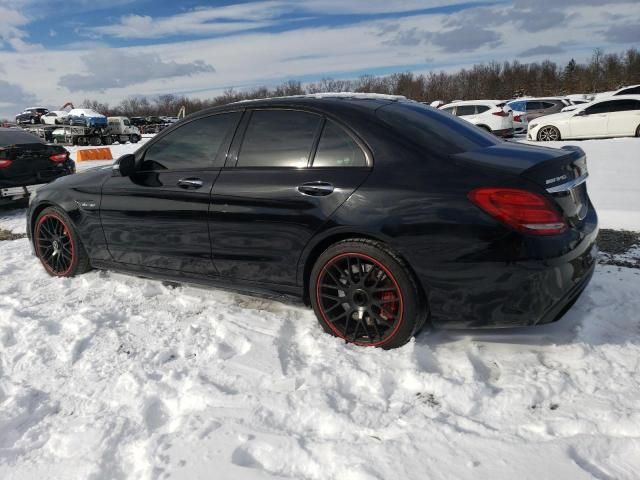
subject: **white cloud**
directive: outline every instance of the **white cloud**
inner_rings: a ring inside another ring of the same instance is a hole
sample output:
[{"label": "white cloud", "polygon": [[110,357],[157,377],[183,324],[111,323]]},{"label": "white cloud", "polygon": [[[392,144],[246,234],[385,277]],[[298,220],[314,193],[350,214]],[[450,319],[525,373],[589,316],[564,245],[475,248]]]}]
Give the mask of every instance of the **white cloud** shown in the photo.
[{"label": "white cloud", "polygon": [[213,67],[199,60],[187,63],[180,63],[173,61],[163,61],[158,54],[150,53],[129,53],[125,51],[112,49],[101,49],[94,52],[81,56],[86,68],[84,73],[75,73],[62,76],[58,83],[72,92],[103,91],[113,88],[121,88],[145,82],[150,78],[161,79],[184,76],[189,76],[199,73],[207,73],[216,71]]},{"label": "white cloud", "polygon": [[[323,14],[340,15],[390,13],[399,13],[461,3],[454,0],[403,0],[390,2],[385,0],[271,0],[215,7],[197,8],[187,12],[165,17],[155,17],[139,15],[128,15],[121,17],[118,23],[85,29],[85,34],[129,39],[150,38],[158,38],[169,35],[200,36],[226,34],[263,28],[292,21],[281,17],[284,14],[294,12],[300,15],[319,15]],[[466,3],[474,3],[474,0]]]}]

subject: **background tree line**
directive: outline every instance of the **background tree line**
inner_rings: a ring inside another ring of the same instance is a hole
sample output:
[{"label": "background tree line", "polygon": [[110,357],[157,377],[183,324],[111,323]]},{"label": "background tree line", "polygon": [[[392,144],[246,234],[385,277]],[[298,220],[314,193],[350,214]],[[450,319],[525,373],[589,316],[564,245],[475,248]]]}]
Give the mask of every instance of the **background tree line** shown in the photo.
[{"label": "background tree line", "polygon": [[207,100],[167,94],[153,98],[141,97],[132,97],[125,99],[116,106],[88,99],[83,102],[82,107],[92,108],[106,115],[141,116],[175,116],[181,107],[185,105],[187,114],[209,107],[242,100],[313,93],[344,91],[400,95],[422,102],[476,99],[507,99],[523,96],[543,96],[601,92],[616,89],[625,85],[640,84],[640,51],[634,47],[622,53],[605,54],[597,48],[589,61],[579,64],[572,58],[564,67],[548,60],[538,63],[523,64],[518,61],[500,63],[496,62],[481,64],[452,73],[442,71],[416,75],[410,72],[398,73],[385,76],[363,76],[355,80],[341,80],[327,79],[304,85],[298,81],[290,81],[273,88],[261,87],[245,91],[227,90],[221,95]]}]

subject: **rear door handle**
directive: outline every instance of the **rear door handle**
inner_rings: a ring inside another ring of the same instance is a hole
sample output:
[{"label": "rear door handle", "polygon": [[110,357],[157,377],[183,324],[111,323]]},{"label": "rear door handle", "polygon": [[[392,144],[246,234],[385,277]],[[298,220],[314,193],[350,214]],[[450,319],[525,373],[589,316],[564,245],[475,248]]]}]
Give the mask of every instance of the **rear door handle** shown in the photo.
[{"label": "rear door handle", "polygon": [[311,196],[323,196],[330,195],[334,191],[334,187],[331,183],[320,181],[315,182],[308,182],[298,186],[298,191],[303,194]]},{"label": "rear door handle", "polygon": [[189,189],[198,189],[202,187],[204,183],[201,179],[197,178],[185,178],[178,180],[177,185],[182,188]]}]

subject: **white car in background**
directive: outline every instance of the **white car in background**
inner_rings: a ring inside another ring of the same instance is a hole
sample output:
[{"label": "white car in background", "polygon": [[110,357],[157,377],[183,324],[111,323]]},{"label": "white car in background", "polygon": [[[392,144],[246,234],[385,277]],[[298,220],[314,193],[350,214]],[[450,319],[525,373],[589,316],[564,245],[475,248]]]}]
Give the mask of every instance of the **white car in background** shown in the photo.
[{"label": "white car in background", "polygon": [[541,117],[534,120],[530,123],[527,135],[528,140],[547,141],[553,141],[570,139],[600,138],[634,136],[640,136],[640,95],[628,95],[603,98],[584,105],[579,106],[574,110]]},{"label": "white car in background", "polygon": [[442,106],[440,110],[445,111],[482,128],[498,136],[505,137],[513,137],[514,131],[513,114],[511,108],[508,107],[505,102],[498,100],[473,100],[471,101],[459,101]]},{"label": "white car in background", "polygon": [[65,118],[70,114],[66,111],[51,111],[41,117],[41,122],[45,124],[52,125],[63,124]]}]

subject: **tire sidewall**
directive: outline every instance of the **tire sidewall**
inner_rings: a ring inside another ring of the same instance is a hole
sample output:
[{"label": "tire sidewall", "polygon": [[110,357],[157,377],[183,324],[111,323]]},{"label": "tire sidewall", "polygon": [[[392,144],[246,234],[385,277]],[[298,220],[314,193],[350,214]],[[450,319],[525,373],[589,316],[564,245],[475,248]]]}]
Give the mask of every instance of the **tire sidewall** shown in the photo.
[{"label": "tire sidewall", "polygon": [[324,316],[317,297],[318,280],[321,273],[328,262],[341,255],[348,254],[358,254],[370,257],[380,263],[393,277],[399,288],[402,299],[402,316],[392,334],[381,343],[373,345],[356,342],[350,342],[360,346],[374,346],[386,349],[396,348],[405,344],[410,340],[417,328],[421,312],[420,303],[420,294],[408,270],[390,253],[373,243],[368,243],[357,241],[344,241],[330,247],[318,257],[311,272],[311,277],[309,283],[309,296],[313,310],[324,331],[332,335],[341,338],[330,326]]}]

